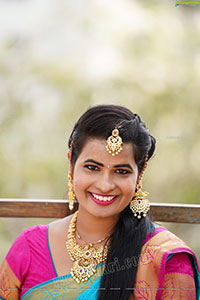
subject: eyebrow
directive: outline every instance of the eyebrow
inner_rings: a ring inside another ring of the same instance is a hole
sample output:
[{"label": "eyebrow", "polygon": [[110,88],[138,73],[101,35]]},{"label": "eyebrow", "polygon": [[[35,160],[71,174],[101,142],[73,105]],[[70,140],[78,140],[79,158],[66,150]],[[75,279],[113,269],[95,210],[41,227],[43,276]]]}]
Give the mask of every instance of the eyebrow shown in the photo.
[{"label": "eyebrow", "polygon": [[133,172],[133,169],[130,164],[120,164],[118,165],[114,165],[114,169],[115,168],[125,167],[131,169]]},{"label": "eyebrow", "polygon": [[102,167],[104,167],[104,165],[103,164],[96,161],[92,159],[89,159],[84,162],[86,163],[90,162],[98,165]]},{"label": "eyebrow", "polygon": [[[133,172],[133,169],[130,164],[120,164],[112,166],[115,168],[125,167],[131,169]],[[102,167],[104,167],[104,165],[103,164],[92,159],[89,159],[85,161],[85,163],[89,163],[88,162],[96,164]]]}]

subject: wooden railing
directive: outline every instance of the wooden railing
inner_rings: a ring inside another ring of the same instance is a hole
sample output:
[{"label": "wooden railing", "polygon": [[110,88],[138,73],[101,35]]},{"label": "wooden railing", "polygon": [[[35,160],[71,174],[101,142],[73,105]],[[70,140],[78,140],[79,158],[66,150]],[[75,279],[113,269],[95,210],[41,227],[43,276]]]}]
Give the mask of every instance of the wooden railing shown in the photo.
[{"label": "wooden railing", "polygon": [[[42,218],[62,218],[74,212],[78,207],[78,203],[75,203],[74,211],[70,211],[68,207],[68,200],[31,199],[0,199],[0,217],[16,217],[35,218],[33,217]],[[156,221],[165,222],[185,223],[196,224],[200,224],[200,205],[194,205],[157,203],[151,203],[151,214],[152,220]]]}]

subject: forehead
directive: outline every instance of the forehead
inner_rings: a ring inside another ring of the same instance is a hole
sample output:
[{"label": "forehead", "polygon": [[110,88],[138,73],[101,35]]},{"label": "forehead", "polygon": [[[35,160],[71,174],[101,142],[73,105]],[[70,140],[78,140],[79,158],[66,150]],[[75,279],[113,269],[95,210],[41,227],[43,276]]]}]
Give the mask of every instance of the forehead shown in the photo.
[{"label": "forehead", "polygon": [[79,160],[92,159],[93,159],[99,162],[106,163],[120,164],[121,163],[128,163],[133,165],[135,164],[136,166],[134,155],[133,147],[131,143],[123,143],[122,148],[123,146],[123,150],[117,155],[113,156],[109,153],[107,151],[105,147],[106,147],[106,140],[98,139],[89,139],[84,146],[78,158]]}]

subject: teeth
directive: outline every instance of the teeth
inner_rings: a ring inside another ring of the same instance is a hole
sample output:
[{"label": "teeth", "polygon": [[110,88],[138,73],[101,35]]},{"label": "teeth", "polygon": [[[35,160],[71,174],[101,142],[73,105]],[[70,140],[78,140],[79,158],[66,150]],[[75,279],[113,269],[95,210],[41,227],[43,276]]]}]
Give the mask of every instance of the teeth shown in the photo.
[{"label": "teeth", "polygon": [[93,194],[92,192],[93,197],[97,199],[97,200],[104,201],[110,201],[116,196],[110,196],[106,197],[100,196],[96,194]]}]

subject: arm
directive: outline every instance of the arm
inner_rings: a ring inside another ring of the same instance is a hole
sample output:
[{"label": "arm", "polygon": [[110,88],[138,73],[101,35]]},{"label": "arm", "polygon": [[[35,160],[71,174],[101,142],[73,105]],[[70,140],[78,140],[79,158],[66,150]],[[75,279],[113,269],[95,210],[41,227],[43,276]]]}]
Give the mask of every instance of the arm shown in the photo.
[{"label": "arm", "polygon": [[19,299],[19,295],[21,286],[21,283],[16,276],[10,267],[6,259],[5,259],[2,264],[0,268],[0,299],[10,299],[15,300]]},{"label": "arm", "polygon": [[9,251],[7,255],[0,268],[0,299],[12,300],[16,300],[20,299],[20,294],[23,283],[24,278],[28,270],[30,259],[30,253],[26,239],[23,232],[15,241]]},{"label": "arm", "polygon": [[193,268],[188,255],[187,253],[176,253],[167,261],[166,266],[165,277],[164,275],[163,291],[161,296],[161,300],[167,300],[171,299],[176,300],[180,299],[183,300],[196,300],[196,290],[194,277]]}]

